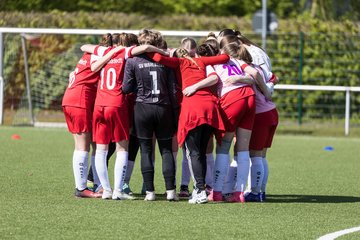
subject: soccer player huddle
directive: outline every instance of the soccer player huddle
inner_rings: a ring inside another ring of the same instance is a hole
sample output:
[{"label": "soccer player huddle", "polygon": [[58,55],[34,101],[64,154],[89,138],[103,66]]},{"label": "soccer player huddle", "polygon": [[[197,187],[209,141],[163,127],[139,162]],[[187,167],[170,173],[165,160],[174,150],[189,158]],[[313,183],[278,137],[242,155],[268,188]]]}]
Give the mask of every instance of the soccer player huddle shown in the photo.
[{"label": "soccer player huddle", "polygon": [[[178,48],[168,49],[165,39],[158,31],[144,29],[137,35],[126,33],[104,35],[102,41],[97,45],[86,44],[81,47],[84,54],[69,77],[69,84],[64,94],[62,105],[68,128],[74,137],[73,168],[76,189],[75,196],[119,200],[131,200],[135,199],[129,185],[137,152],[140,148],[144,201],[156,201],[154,180],[155,142],[157,141],[162,160],[162,169],[168,201],[177,201],[179,197],[188,198],[189,203],[200,204],[210,201],[219,202],[263,202],[266,198],[265,192],[269,173],[266,152],[271,146],[278,122],[278,115],[275,104],[270,99],[278,79],[271,71],[270,59],[263,49],[248,39],[238,31],[224,29],[216,36],[212,33],[198,45],[194,39],[188,37],[183,39]],[[182,174],[179,195],[176,190],[176,158],[179,145],[183,149]],[[114,169],[114,184],[112,189],[108,174],[108,160],[113,153],[117,154]],[[234,149],[234,159],[230,162],[230,149],[233,142]],[[93,149],[91,159],[91,167],[88,167],[88,159],[91,145]],[[193,181],[193,192],[189,193],[189,185],[191,176]],[[213,154],[213,140],[214,136],[216,140],[215,150],[216,154],[215,160]],[[87,188],[88,178],[93,184],[93,188]]]}]

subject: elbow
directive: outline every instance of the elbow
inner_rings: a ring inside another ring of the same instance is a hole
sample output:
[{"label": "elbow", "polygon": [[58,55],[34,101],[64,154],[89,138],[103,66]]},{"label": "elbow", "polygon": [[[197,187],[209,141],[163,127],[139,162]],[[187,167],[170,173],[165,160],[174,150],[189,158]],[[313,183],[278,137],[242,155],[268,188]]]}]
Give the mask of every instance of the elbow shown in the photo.
[{"label": "elbow", "polygon": [[122,89],[122,93],[127,94],[128,94],[132,92],[131,90],[132,89],[126,86],[123,86]]},{"label": "elbow", "polygon": [[212,85],[214,85],[218,83],[219,79],[219,77],[217,76],[213,76],[213,80],[211,81]]},{"label": "elbow", "polygon": [[259,83],[264,80],[262,79],[261,75],[257,72],[252,74],[251,75],[257,83]]},{"label": "elbow", "polygon": [[97,72],[100,68],[101,67],[97,66],[91,65],[91,71],[93,72]]}]

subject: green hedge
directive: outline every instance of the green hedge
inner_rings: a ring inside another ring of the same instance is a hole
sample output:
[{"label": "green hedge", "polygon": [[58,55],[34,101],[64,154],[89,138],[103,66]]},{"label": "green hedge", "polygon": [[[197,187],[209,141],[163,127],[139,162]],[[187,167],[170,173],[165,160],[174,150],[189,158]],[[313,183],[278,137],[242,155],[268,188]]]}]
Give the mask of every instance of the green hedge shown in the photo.
[{"label": "green hedge", "polygon": [[[302,84],[318,85],[351,86],[358,86],[360,73],[360,51],[359,24],[351,21],[337,22],[333,21],[325,22],[309,18],[305,15],[292,20],[280,20],[276,34],[269,36],[267,42],[267,50],[272,60],[273,70],[280,78],[282,84],[297,84],[299,80],[300,44],[300,31],[304,32],[304,44],[302,77]],[[64,12],[54,11],[50,13],[40,13],[0,12],[0,27],[82,28],[99,29],[140,29],[145,27],[162,30],[194,30],[215,31],[224,28],[230,28],[239,29],[257,43],[261,44],[261,37],[252,32],[251,19],[234,17],[213,17],[189,15],[160,16],[156,17],[132,14],[127,14],[110,12],[106,13]],[[78,58],[81,54],[73,48],[76,44],[97,41],[98,37],[93,36],[55,35],[43,35],[38,43],[28,43],[30,68],[33,88],[40,88],[35,84],[40,84],[37,78],[43,75],[53,79],[58,75],[65,78],[75,65]],[[7,83],[5,96],[19,97],[24,90],[24,76],[22,55],[19,35],[6,34],[5,65],[4,73]],[[330,105],[343,100],[343,92],[335,93],[329,98],[324,98],[323,93],[318,91],[306,93],[304,100],[304,105]],[[296,112],[297,100],[297,91],[289,92],[276,100],[282,112]],[[47,105],[58,104],[62,96],[63,89],[67,83],[67,79],[63,79],[63,86],[40,86],[47,95],[55,95],[49,100],[44,100]],[[330,114],[343,115],[343,109],[334,108],[329,110],[305,109],[303,113],[306,116],[318,116]],[[360,106],[359,96],[352,100],[354,106]],[[54,74],[55,69],[64,69],[65,73]],[[6,104],[16,106],[16,101],[10,100]]]}]

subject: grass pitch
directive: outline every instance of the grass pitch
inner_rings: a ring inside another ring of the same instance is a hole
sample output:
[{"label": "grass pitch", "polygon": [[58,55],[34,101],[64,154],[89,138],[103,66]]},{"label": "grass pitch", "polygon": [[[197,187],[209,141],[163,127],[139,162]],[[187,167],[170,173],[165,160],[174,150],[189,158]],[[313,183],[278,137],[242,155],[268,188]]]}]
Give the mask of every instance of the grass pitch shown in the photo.
[{"label": "grass pitch", "polygon": [[[0,195],[0,239],[315,239],[330,232],[360,226],[360,139],[354,138],[309,137],[286,135],[275,135],[273,147],[268,154],[270,174],[267,192],[267,202],[263,203],[230,204],[224,203],[197,205],[189,205],[185,199],[179,202],[166,202],[161,194],[165,191],[161,173],[160,159],[157,153],[156,178],[156,189],[158,200],[154,202],[145,202],[142,195],[136,201],[107,201],[96,199],[75,199],[73,195],[74,187],[72,171],[72,159],[73,143],[72,136],[64,129],[49,129],[0,127],[0,181],[3,189]],[[138,157],[130,185],[135,193],[140,193],[142,183]],[[339,239],[360,239],[360,231],[342,237]],[[112,182],[114,158],[112,158],[109,173]],[[181,150],[178,157],[178,169],[181,169]],[[333,151],[323,150],[327,146],[333,146]],[[13,134],[18,134],[21,139],[12,139]],[[180,171],[178,171],[178,184],[180,179]]]}]

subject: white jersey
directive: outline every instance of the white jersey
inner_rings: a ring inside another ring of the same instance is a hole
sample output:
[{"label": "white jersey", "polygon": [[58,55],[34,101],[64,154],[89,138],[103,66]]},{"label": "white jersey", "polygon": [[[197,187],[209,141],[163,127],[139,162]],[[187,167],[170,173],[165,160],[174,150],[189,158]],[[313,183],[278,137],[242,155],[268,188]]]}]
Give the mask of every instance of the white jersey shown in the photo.
[{"label": "white jersey", "polygon": [[247,84],[242,83],[238,82],[233,84],[228,85],[224,84],[229,77],[235,75],[240,75],[244,76],[246,75],[243,71],[241,67],[241,61],[237,59],[231,58],[230,59],[226,64],[219,64],[214,66],[216,72],[220,79],[220,82],[218,86],[218,96],[222,97],[223,96],[230,91],[240,87],[247,86]]},{"label": "white jersey", "polygon": [[252,57],[253,61],[251,62],[256,65],[260,66],[263,71],[266,81],[267,82],[270,80],[273,74],[272,73],[272,68],[271,64],[270,59],[266,53],[260,48],[254,45],[248,45],[244,44],[244,45]]}]

